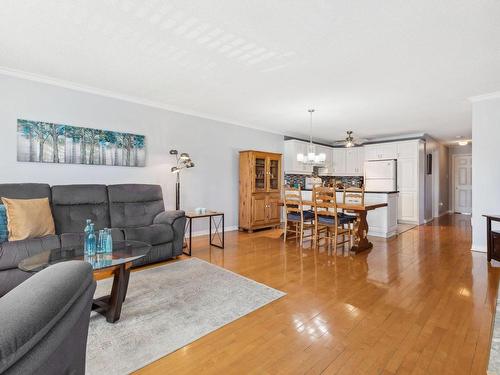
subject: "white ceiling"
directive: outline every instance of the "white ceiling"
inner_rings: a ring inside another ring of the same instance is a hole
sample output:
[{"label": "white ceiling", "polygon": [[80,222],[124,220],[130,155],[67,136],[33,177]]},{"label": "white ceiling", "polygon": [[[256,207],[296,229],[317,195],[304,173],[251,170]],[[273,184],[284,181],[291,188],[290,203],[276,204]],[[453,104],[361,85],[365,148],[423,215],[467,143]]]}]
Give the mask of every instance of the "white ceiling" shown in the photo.
[{"label": "white ceiling", "polygon": [[330,141],[343,137],[345,130],[352,129],[358,136],[367,138],[424,132],[446,141],[458,135],[468,138],[471,133],[471,111],[467,97],[500,90],[500,0],[388,0],[384,1],[358,0],[341,1],[335,0],[216,0],[122,0],[0,0],[0,66],[38,74],[156,102],[178,110],[289,135],[306,136],[308,131],[308,107],[316,108],[314,130],[315,138]]}]

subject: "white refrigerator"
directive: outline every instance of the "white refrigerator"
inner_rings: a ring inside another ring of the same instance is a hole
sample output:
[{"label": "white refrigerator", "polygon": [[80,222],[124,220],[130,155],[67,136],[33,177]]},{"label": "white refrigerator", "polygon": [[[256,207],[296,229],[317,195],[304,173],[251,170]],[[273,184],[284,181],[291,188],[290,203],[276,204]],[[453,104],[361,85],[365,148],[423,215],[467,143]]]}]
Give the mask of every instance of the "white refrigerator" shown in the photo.
[{"label": "white refrigerator", "polygon": [[364,165],[364,181],[365,191],[380,192],[392,192],[397,190],[397,160],[392,159],[390,160],[366,161]]}]

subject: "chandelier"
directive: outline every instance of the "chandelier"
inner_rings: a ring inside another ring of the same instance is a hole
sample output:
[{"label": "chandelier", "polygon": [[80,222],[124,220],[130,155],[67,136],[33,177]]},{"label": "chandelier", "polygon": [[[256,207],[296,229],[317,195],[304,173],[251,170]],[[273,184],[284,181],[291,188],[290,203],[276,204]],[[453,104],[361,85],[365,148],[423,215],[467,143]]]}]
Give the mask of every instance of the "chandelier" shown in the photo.
[{"label": "chandelier", "polygon": [[307,153],[297,153],[297,161],[298,161],[304,164],[321,166],[325,164],[326,158],[326,154],[322,153],[316,154],[316,148],[312,141],[312,117],[315,110],[310,108],[308,111],[310,114],[310,132],[309,143],[307,147]]}]

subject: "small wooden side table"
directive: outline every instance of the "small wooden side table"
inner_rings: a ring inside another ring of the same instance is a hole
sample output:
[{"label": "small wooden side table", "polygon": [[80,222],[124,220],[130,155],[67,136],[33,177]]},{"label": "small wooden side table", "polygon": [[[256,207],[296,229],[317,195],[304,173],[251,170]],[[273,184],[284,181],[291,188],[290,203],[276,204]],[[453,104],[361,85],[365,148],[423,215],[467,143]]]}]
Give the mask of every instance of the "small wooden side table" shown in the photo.
[{"label": "small wooden side table", "polygon": [[[186,223],[186,227],[185,234],[189,233],[189,235],[186,247],[187,251],[183,251],[183,254],[191,256],[192,250],[192,220],[200,218],[209,218],[209,245],[214,246],[221,249],[224,249],[224,212],[214,211],[210,211],[208,210],[204,213],[188,212],[187,211],[185,215],[187,219]],[[218,239],[218,243],[213,242],[216,237]],[[213,228],[216,228],[213,234]]]},{"label": "small wooden side table", "polygon": [[494,231],[492,229],[492,222],[500,222],[500,215],[483,215],[487,220],[487,259],[488,263],[492,259],[500,261],[500,232]]}]

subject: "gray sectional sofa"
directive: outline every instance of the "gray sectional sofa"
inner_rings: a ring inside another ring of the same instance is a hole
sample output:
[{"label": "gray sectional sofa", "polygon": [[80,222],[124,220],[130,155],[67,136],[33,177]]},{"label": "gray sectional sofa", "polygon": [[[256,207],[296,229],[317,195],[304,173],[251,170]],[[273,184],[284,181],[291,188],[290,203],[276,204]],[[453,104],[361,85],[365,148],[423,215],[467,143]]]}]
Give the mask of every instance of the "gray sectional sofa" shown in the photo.
[{"label": "gray sectional sofa", "polygon": [[149,243],[153,246],[147,256],[134,262],[134,267],[165,260],[181,255],[182,251],[186,219],[183,211],[165,211],[161,187],[157,185],[138,184],[104,185],[68,185],[50,186],[46,184],[29,184],[0,184],[0,197],[20,199],[48,198],[51,205],[57,235],[20,241],[7,242],[0,245],[0,296],[5,294],[32,275],[17,268],[20,261],[39,252],[55,248],[75,245],[83,241],[83,231],[86,219],[91,219],[95,224],[95,229],[112,228],[113,240],[135,240]]}]

